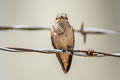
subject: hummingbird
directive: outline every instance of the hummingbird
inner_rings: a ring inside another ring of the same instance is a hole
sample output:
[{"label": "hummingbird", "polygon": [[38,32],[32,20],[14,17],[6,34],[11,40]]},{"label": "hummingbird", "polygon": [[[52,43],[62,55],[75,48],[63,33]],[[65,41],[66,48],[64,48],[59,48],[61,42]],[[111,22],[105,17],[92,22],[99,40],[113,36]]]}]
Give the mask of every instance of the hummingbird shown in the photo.
[{"label": "hummingbird", "polygon": [[[74,46],[75,39],[74,36],[74,30],[72,26],[70,24],[68,20],[67,14],[65,13],[58,13],[55,20],[55,24],[53,26],[52,24],[51,31],[51,38],[52,44],[54,48],[55,49],[66,50],[70,50],[71,52],[71,54],[73,54]],[[71,66],[72,60],[73,55],[67,54],[64,52],[63,54],[57,53],[56,54],[56,55],[61,66],[64,73],[67,74]]]}]

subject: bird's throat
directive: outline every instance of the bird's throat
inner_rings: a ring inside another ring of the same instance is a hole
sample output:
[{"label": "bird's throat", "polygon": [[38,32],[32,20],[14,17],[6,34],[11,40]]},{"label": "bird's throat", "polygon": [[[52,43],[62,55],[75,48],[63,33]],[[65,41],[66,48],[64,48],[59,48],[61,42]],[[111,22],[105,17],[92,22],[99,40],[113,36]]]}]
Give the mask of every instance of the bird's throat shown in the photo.
[{"label": "bird's throat", "polygon": [[60,35],[64,34],[70,27],[69,22],[67,21],[58,21],[56,24],[56,28],[55,28],[57,33]]}]

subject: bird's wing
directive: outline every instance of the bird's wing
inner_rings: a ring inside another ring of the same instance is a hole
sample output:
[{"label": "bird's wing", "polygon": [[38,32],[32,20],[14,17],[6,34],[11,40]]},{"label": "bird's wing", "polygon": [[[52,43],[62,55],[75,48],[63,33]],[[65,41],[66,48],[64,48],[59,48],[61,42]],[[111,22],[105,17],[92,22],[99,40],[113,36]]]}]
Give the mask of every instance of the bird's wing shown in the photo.
[{"label": "bird's wing", "polygon": [[51,41],[54,48],[54,49],[58,49],[57,48],[55,43],[56,41],[54,37],[54,30],[52,26],[51,29]]}]

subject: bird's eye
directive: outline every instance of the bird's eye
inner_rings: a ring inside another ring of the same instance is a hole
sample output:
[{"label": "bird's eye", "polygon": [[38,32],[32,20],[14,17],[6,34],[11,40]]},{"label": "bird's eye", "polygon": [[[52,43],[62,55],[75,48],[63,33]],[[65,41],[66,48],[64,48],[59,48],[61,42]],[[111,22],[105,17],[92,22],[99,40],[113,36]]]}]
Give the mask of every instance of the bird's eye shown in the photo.
[{"label": "bird's eye", "polygon": [[56,18],[57,21],[59,18]]},{"label": "bird's eye", "polygon": [[69,19],[67,18],[66,18],[67,20]]}]

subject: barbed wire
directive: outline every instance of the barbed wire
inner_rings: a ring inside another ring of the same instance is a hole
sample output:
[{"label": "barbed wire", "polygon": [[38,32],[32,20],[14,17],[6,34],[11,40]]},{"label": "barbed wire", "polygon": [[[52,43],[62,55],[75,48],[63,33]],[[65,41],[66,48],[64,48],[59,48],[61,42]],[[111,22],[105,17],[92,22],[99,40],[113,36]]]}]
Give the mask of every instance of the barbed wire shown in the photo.
[{"label": "barbed wire", "polygon": [[[74,51],[66,50],[52,49],[32,49],[24,48],[10,47],[0,47],[0,50],[10,52],[34,52],[48,54],[54,54],[58,53],[63,54],[68,54],[77,56],[88,57],[102,57],[109,56],[116,57],[120,58],[120,53],[108,53],[100,52],[92,50],[88,49],[90,50],[72,50]],[[74,54],[70,54],[73,52],[74,52]]]},{"label": "barbed wire", "polygon": [[[80,29],[74,29],[74,31],[79,33],[83,35],[84,39],[83,37],[84,41],[85,44],[86,42],[87,35],[93,35],[97,34],[100,35],[105,34],[116,35],[120,35],[120,31],[116,31],[104,29],[98,28],[84,28],[84,22],[83,22],[80,27]],[[0,26],[0,30],[25,30],[29,31],[38,30],[45,30],[50,31],[50,28],[39,26],[23,25],[16,25],[14,26]]]},{"label": "barbed wire", "polygon": [[[102,57],[109,56],[116,57],[120,57],[120,53],[110,53],[112,54],[108,53],[100,52],[92,50],[73,50],[74,54],[71,54],[71,51],[66,50],[52,49],[32,49],[24,48],[8,47],[0,47],[0,50],[4,51],[13,52],[35,52],[39,53],[52,54],[58,53],[65,54],[65,53],[68,54],[77,56],[90,57]],[[110,34],[115,35],[113,34],[117,35],[120,35],[120,31],[116,31],[103,29],[97,28],[85,28],[84,30],[84,22],[83,22],[80,27],[80,29],[76,30],[78,29],[74,29],[74,31],[79,33],[83,35],[84,37],[84,43],[86,43],[86,38],[89,33],[89,35],[92,34],[90,35],[99,34],[108,34],[112,35]],[[26,30],[30,31],[37,30],[45,30],[50,31],[50,28],[42,27],[43,26],[38,26],[22,25],[16,25],[14,26],[0,26],[0,30]]]}]

